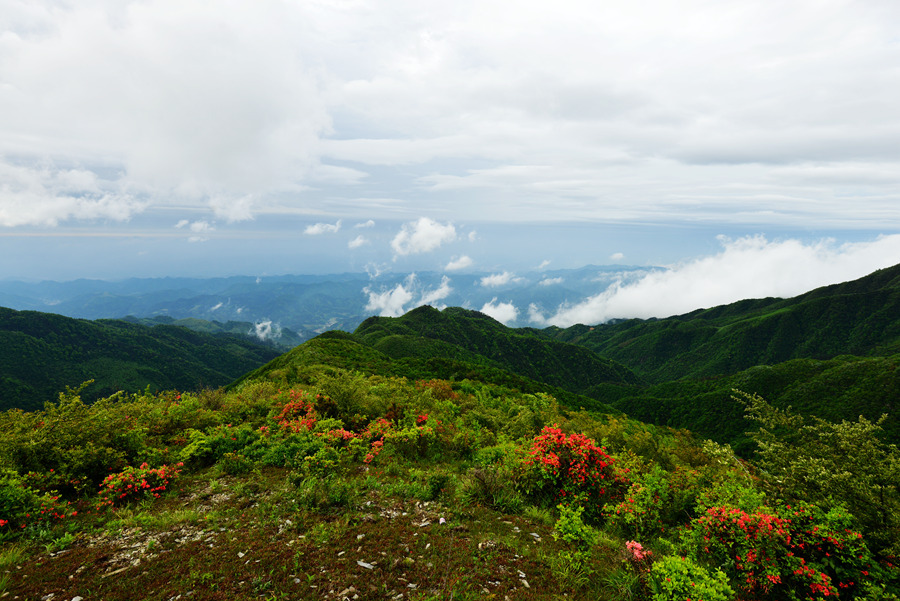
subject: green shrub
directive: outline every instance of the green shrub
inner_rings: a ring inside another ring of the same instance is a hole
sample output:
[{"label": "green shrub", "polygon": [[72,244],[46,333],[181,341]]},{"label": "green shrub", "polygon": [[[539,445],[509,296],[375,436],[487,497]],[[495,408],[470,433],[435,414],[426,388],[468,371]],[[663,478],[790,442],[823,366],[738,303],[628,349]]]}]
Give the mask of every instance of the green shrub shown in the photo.
[{"label": "green shrub", "polygon": [[23,479],[11,470],[3,470],[0,474],[0,535],[22,529],[29,525],[50,522],[76,515],[67,502],[62,501],[55,495],[48,493],[43,493],[28,486]]},{"label": "green shrub", "polygon": [[720,570],[711,573],[690,559],[673,556],[669,556],[658,560],[652,565],[650,572],[650,583],[653,601],[684,601],[688,599],[696,601],[728,601],[733,598],[734,592],[728,583],[726,575]]}]

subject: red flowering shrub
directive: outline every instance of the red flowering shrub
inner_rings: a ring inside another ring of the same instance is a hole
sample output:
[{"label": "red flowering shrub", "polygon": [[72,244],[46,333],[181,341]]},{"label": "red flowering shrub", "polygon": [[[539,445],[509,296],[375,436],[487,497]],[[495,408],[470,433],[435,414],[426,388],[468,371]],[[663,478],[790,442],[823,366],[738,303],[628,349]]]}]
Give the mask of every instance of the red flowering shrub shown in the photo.
[{"label": "red flowering shrub", "polygon": [[292,389],[287,392],[288,400],[283,406],[275,418],[275,420],[282,430],[286,432],[294,432],[309,431],[313,429],[317,420],[317,414],[312,401],[309,398],[305,391]]},{"label": "red flowering shrub", "polygon": [[164,465],[158,468],[150,468],[146,462],[137,468],[130,466],[118,473],[110,474],[103,482],[100,487],[98,508],[110,506],[135,499],[151,496],[157,498],[168,488],[171,482],[180,474],[182,463],[170,466]]},{"label": "red flowering shrub", "polygon": [[874,579],[871,573],[877,570],[876,564],[860,533],[851,528],[852,518],[843,508],[833,508],[827,512],[814,505],[796,504],[781,508],[779,512],[782,517],[790,522],[791,532],[788,555],[793,566],[790,576],[801,586],[809,586],[811,590],[822,592],[826,589],[833,593],[835,586],[840,596],[850,596],[857,592],[865,582]]},{"label": "red flowering shrub", "polygon": [[524,464],[526,468],[525,492],[535,500],[543,504],[554,504],[579,505],[585,508],[587,515],[596,518],[605,503],[618,497],[625,485],[624,479],[615,473],[612,466],[614,459],[591,439],[582,434],[574,433],[568,436],[557,426],[547,426],[535,438]]},{"label": "red flowering shrub", "polygon": [[762,510],[752,513],[728,506],[710,507],[704,515],[694,520],[691,534],[693,551],[701,558],[708,560],[710,564],[723,567],[733,584],[741,594],[753,597],[764,597],[775,591],[782,581],[788,544],[790,540],[789,523],[785,520]]},{"label": "red flowering shrub", "polygon": [[873,582],[869,572],[874,562],[859,533],[849,528],[850,516],[841,509],[833,509],[827,513],[818,508],[810,506],[785,507],[776,515],[762,508],[753,513],[726,506],[708,508],[706,514],[696,519],[688,536],[693,552],[713,566],[722,566],[740,595],[756,599],[822,599],[828,597],[851,597],[867,582]]}]

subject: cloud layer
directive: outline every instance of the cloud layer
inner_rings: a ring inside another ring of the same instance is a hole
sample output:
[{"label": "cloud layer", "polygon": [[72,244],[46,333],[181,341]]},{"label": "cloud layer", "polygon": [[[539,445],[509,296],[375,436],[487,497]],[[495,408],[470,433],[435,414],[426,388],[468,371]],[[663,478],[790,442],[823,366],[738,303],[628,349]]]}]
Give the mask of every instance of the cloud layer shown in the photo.
[{"label": "cloud layer", "polygon": [[[220,221],[233,222],[271,213],[323,215],[322,219],[384,217],[407,220],[426,214],[436,219],[508,221],[589,220],[660,223],[688,221],[877,229],[900,226],[900,82],[894,65],[900,64],[900,4],[888,1],[855,2],[695,0],[598,3],[581,0],[503,2],[499,0],[369,0],[287,3],[138,0],[15,1],[4,3],[0,55],[0,227],[51,226],[70,220],[124,221],[152,206],[207,208]],[[397,255],[425,252],[429,245],[412,230],[395,248]]]},{"label": "cloud layer", "polygon": [[837,245],[828,240],[813,244],[804,244],[796,240],[770,241],[762,236],[746,237],[734,240],[723,238],[721,252],[673,266],[669,269],[652,271],[637,280],[619,281],[600,293],[572,306],[562,306],[551,317],[545,317],[533,306],[529,311],[531,320],[542,325],[570,326],[577,323],[596,324],[616,318],[635,318],[666,317],[749,298],[792,297],[821,286],[857,279],[879,269],[895,265],[900,254],[900,235],[883,236],[874,242]]}]

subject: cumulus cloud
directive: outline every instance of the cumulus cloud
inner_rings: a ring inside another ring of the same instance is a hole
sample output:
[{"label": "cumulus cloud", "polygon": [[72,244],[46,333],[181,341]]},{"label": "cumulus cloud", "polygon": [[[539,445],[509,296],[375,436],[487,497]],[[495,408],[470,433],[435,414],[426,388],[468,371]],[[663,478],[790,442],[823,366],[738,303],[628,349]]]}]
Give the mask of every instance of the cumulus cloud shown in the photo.
[{"label": "cumulus cloud", "polygon": [[445,270],[450,271],[462,270],[469,267],[473,264],[473,260],[469,256],[463,255],[459,257],[455,257],[445,266]]},{"label": "cumulus cloud", "polygon": [[445,243],[455,240],[457,235],[453,223],[441,224],[425,216],[416,221],[404,224],[390,243],[396,257],[433,251]]},{"label": "cumulus cloud", "polygon": [[895,264],[900,254],[900,235],[889,235],[870,242],[837,245],[830,239],[808,244],[794,239],[770,241],[762,235],[731,239],[720,237],[722,250],[717,254],[692,260],[661,271],[652,271],[635,281],[618,281],[600,293],[572,306],[562,306],[551,316],[545,317],[538,311],[530,312],[531,321],[562,326],[602,323],[614,318],[633,318],[665,317],[749,298],[778,297],[792,297],[818,287],[859,278],[876,270]]},{"label": "cumulus cloud", "polygon": [[516,320],[518,316],[518,309],[511,303],[498,302],[495,296],[490,302],[484,304],[480,311],[502,323],[507,324]]},{"label": "cumulus cloud", "polygon": [[368,296],[366,311],[376,312],[382,317],[397,317],[416,307],[424,305],[431,305],[441,309],[445,306],[437,305],[437,301],[445,299],[453,290],[450,286],[450,279],[444,275],[440,285],[434,289],[428,289],[421,285],[415,274],[410,274],[403,283],[398,283],[392,288],[376,290],[372,287],[365,287],[362,292]]},{"label": "cumulus cloud", "polygon": [[537,267],[537,269],[540,270],[545,268],[551,264],[551,260],[547,259],[544,259]]},{"label": "cumulus cloud", "polygon": [[320,235],[328,233],[337,233],[341,227],[341,220],[338,220],[335,224],[319,223],[305,227],[304,234],[309,235]]},{"label": "cumulus cloud", "polygon": [[371,219],[367,220],[367,221],[355,224],[353,228],[370,228],[375,226],[375,221]]},{"label": "cumulus cloud", "polygon": [[547,286],[556,285],[563,283],[564,278],[560,277],[553,278],[545,278],[539,281],[539,285],[543,286]]},{"label": "cumulus cloud", "polygon": [[505,285],[511,282],[518,281],[519,278],[516,278],[514,273],[505,271],[504,272],[483,277],[479,280],[482,287],[497,287]]},{"label": "cumulus cloud", "polygon": [[616,252],[609,256],[610,260],[617,262],[623,260],[624,258],[624,254],[620,252]]},{"label": "cumulus cloud", "polygon": [[348,242],[348,248],[355,249],[368,244],[371,242],[363,235],[359,235],[352,240]]}]

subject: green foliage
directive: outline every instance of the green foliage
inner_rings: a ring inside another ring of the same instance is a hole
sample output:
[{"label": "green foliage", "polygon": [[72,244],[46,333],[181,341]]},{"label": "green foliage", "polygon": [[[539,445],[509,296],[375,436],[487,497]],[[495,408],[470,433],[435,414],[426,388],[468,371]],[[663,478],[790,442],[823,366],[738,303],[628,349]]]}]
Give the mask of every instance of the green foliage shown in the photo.
[{"label": "green foliage", "polygon": [[720,570],[716,570],[712,573],[689,558],[684,558],[676,556],[668,556],[655,561],[650,571],[650,583],[653,601],[683,601],[689,599],[707,601],[728,601],[733,598],[734,591],[729,585],[725,574]]},{"label": "green foliage", "polygon": [[27,485],[26,481],[11,470],[2,470],[0,474],[0,541],[8,534],[32,525],[51,522],[62,519],[69,515],[76,515],[68,503],[60,500],[58,496],[48,492],[41,492]]},{"label": "green foliage", "polygon": [[745,403],[749,418],[759,424],[759,429],[752,435],[758,446],[759,461],[768,489],[778,496],[790,500],[806,500],[826,509],[838,502],[849,509],[875,551],[895,555],[900,553],[900,496],[897,491],[900,480],[900,452],[895,445],[886,444],[879,439],[880,426],[863,418],[856,422],[831,423],[817,418],[808,419],[790,412],[776,409],[758,396],[738,392],[736,396]]},{"label": "green foliage", "polygon": [[557,506],[559,517],[554,527],[553,537],[577,548],[588,549],[596,544],[598,535],[594,528],[584,523],[582,516],[585,508],[562,505]]}]

